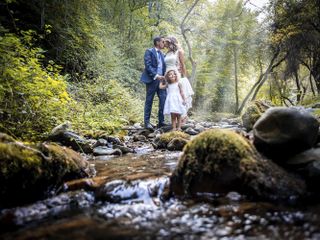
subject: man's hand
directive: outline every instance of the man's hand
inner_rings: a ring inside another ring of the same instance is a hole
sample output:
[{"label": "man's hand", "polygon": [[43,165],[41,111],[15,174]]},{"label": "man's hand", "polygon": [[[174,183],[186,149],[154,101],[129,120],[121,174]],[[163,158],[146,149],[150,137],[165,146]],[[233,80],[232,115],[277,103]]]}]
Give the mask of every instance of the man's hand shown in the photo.
[{"label": "man's hand", "polygon": [[157,76],[157,78],[155,79],[162,81],[160,80],[165,80],[165,77],[163,76]]}]

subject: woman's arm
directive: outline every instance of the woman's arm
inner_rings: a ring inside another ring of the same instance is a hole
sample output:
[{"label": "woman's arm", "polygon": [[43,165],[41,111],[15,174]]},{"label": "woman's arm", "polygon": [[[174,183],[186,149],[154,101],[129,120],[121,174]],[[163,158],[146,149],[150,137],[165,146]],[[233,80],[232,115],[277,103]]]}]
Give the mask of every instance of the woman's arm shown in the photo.
[{"label": "woman's arm", "polygon": [[180,70],[182,75],[182,77],[186,77],[187,75],[187,73],[184,61],[184,51],[181,49],[179,49],[178,54],[180,66]]}]

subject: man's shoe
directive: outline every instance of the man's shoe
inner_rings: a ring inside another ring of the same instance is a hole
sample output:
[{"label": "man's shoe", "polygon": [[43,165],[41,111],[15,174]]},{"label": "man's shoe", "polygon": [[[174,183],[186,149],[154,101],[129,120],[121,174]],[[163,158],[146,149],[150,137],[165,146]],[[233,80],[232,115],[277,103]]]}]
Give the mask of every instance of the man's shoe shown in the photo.
[{"label": "man's shoe", "polygon": [[154,127],[149,123],[150,124],[146,124],[145,127],[146,129],[150,130],[154,130]]}]

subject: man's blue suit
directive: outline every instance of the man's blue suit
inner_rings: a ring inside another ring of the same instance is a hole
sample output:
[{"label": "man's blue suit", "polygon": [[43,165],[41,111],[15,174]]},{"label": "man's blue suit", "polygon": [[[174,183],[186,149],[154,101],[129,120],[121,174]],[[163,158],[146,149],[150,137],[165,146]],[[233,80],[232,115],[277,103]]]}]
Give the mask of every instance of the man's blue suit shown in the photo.
[{"label": "man's blue suit", "polygon": [[[159,51],[159,58],[155,48],[151,48],[146,50],[144,57],[144,61],[145,67],[144,71],[142,74],[140,81],[146,84],[146,96],[144,112],[144,123],[146,127],[150,123],[150,119],[153,101],[155,93],[157,93],[159,100],[158,123],[160,127],[164,122],[164,117],[163,113],[165,101],[167,93],[166,94],[166,89],[159,89],[160,80],[154,79],[157,74],[164,76],[166,69],[163,53]],[[158,66],[160,60],[163,67],[161,73],[158,73]]]}]

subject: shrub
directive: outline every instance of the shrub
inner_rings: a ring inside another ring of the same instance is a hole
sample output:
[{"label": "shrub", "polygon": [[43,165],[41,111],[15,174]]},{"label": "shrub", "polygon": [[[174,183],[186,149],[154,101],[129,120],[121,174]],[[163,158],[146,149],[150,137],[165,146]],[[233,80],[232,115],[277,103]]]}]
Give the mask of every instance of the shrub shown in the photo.
[{"label": "shrub", "polygon": [[74,129],[78,131],[99,130],[103,130],[111,134],[117,132],[125,125],[131,124],[142,120],[143,116],[143,102],[134,95],[118,81],[114,80],[107,80],[100,78],[88,83],[82,83],[77,85],[73,85],[71,91],[73,93],[73,97],[78,103],[70,105],[70,109],[68,118],[72,123]]},{"label": "shrub", "polygon": [[33,47],[32,42],[37,37],[34,31],[25,31],[20,38],[16,34],[6,33],[2,30],[2,35],[0,31],[0,126],[1,130],[17,137],[26,138],[40,138],[42,133],[46,133],[52,129],[58,122],[63,121],[70,98],[66,90],[66,84],[65,77],[59,74],[60,68],[51,61],[45,68],[41,61],[44,58],[42,49]]}]

